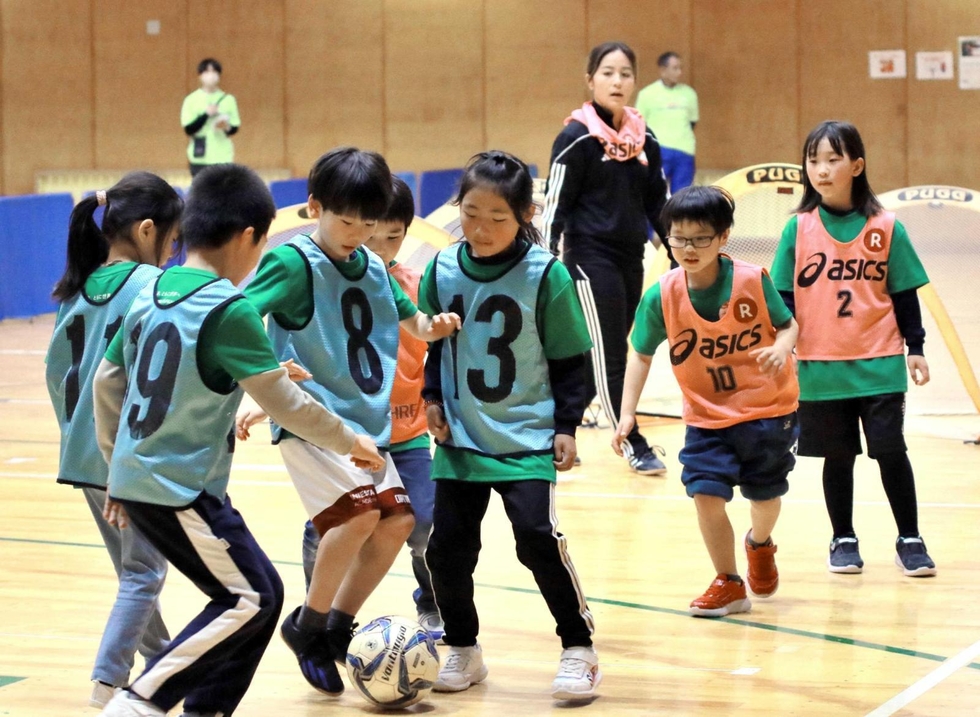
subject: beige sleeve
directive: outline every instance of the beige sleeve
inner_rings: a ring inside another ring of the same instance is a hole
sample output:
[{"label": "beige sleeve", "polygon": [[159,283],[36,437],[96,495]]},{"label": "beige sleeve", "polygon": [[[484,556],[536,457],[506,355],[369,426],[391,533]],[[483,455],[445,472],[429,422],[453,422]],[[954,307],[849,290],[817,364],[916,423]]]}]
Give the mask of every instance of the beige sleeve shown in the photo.
[{"label": "beige sleeve", "polygon": [[286,368],[277,368],[239,381],[241,386],[269,416],[272,420],[290,432],[309,442],[343,455],[350,453],[354,446],[355,434],[340,418],[326,409],[289,379]]},{"label": "beige sleeve", "polygon": [[93,382],[93,400],[97,442],[100,450],[107,463],[111,462],[111,458],[118,429],[127,380],[125,371],[123,367],[103,359],[97,369]]}]

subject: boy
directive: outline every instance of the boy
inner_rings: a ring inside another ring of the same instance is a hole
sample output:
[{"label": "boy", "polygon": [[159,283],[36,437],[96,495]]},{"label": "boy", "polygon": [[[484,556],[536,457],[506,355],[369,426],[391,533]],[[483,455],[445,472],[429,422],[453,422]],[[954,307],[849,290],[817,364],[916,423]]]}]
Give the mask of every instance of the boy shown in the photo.
[{"label": "boy", "polygon": [[736,566],[734,534],[724,505],[732,499],[736,484],[751,503],[752,526],[744,539],[748,560],[747,587],[759,598],[771,597],[779,585],[771,533],[780,512],[781,498],[788,490],[787,476],[795,464],[793,448],[799,434],[796,413],[799,391],[791,356],[799,328],[763,269],[720,254],[733,224],[734,200],[721,188],[696,186],[681,190],[669,200],[663,211],[663,225],[670,228],[667,240],[681,266],[668,272],[642,297],[632,339],[636,353],[628,360],[622,417],[613,440],[613,449],[621,454],[621,443],[634,424],[637,404],[657,345],[670,340],[670,362],[683,394],[683,418],[687,425],[685,444],[678,458],[683,465],[682,480],[697,509],[700,529],[717,576],[705,593],[690,604],[691,615],[714,618],[751,609],[751,605]]},{"label": "boy", "polygon": [[257,312],[235,288],[257,263],[276,209],[263,181],[249,168],[228,164],[203,170],[192,185],[182,224],[187,263],[169,270],[139,292],[99,367],[94,384],[95,414],[99,444],[110,466],[105,517],[112,523],[131,520],[177,569],[211,598],[206,608],[148,664],[142,675],[109,702],[102,715],[163,715],[183,699],[185,715],[232,714],[242,699],[275,628],[283,600],[282,581],[226,495],[234,444],[234,417],[244,389],[277,420],[309,440],[351,455],[359,464],[375,467],[383,462],[372,441],[353,432],[290,382],[274,355]]},{"label": "boy", "polygon": [[[431,530],[435,488],[430,475],[432,462],[422,394],[424,383],[424,364],[428,345],[400,328],[397,365],[391,401],[392,434],[390,451],[393,462],[411,501],[415,516],[415,526],[407,540],[412,555],[412,566],[418,585],[413,594],[419,623],[438,642],[444,635],[443,624],[436,605],[429,572],[424,557]],[[394,175],[392,181],[393,198],[389,208],[365,246],[382,258],[390,273],[413,302],[417,303],[421,272],[395,261],[414,217],[414,199],[408,184]],[[307,521],[303,543],[303,561],[308,586],[312,578],[319,537],[312,522]]]},{"label": "boy", "polygon": [[[261,314],[270,314],[268,333],[281,360],[293,358],[314,376],[302,386],[318,401],[370,436],[387,452],[391,436],[390,399],[397,357],[399,324],[418,339],[430,341],[445,337],[459,326],[459,317],[449,313],[431,318],[421,313],[389,274],[383,260],[360,246],[372,235],[391,202],[392,177],[381,155],[341,146],[316,160],[309,175],[309,212],[317,221],[317,229],[267,253],[246,293]],[[278,443],[288,472],[321,539],[305,604],[293,611],[282,624],[282,637],[296,655],[305,679],[316,689],[334,697],[345,689],[335,662],[344,663],[355,614],[387,572],[414,526],[410,500],[390,459],[374,475],[352,468],[342,452],[320,449],[273,425],[273,441]],[[247,414],[239,421],[240,431],[263,416]]]}]

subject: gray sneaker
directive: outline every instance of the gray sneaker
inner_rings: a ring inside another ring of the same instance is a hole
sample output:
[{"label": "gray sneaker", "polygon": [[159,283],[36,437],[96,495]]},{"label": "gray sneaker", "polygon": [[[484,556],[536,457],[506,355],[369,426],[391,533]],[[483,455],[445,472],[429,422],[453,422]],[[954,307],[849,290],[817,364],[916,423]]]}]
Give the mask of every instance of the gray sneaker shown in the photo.
[{"label": "gray sneaker", "polygon": [[665,456],[665,450],[658,446],[652,446],[651,449],[642,454],[632,456],[629,460],[630,467],[636,474],[648,476],[663,475],[668,471],[665,465],[657,456],[655,451]]},{"label": "gray sneaker", "polygon": [[833,573],[850,574],[862,573],[864,563],[859,553],[859,545],[857,537],[843,537],[833,539],[830,545],[829,554],[827,562],[828,570]]},{"label": "gray sneaker", "polygon": [[935,576],[937,572],[935,564],[928,554],[923,539],[919,537],[907,538],[899,537],[896,542],[896,553],[895,562],[898,567],[902,568],[904,575],[912,577],[924,577]]}]

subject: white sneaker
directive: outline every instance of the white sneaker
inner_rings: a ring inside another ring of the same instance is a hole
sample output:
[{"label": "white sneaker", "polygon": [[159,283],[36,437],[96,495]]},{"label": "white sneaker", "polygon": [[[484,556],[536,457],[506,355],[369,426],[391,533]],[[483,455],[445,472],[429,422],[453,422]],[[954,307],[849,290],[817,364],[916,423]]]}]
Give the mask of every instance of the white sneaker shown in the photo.
[{"label": "white sneaker", "polygon": [[98,681],[93,681],[93,687],[89,702],[89,706],[102,710],[120,688],[117,688]]},{"label": "white sneaker", "polygon": [[98,717],[166,717],[166,712],[155,705],[135,695],[124,690],[120,690],[106,705]]},{"label": "white sneaker", "polygon": [[470,647],[450,647],[445,663],[441,668],[432,689],[437,692],[456,692],[466,690],[471,686],[484,680],[488,674],[488,669],[483,661],[481,646],[477,645]]},{"label": "white sneaker", "polygon": [[602,675],[598,665],[598,657],[593,647],[573,647],[564,650],[561,654],[559,668],[555,679],[552,685],[552,696],[557,700],[591,700],[595,695],[597,687],[601,681]]}]

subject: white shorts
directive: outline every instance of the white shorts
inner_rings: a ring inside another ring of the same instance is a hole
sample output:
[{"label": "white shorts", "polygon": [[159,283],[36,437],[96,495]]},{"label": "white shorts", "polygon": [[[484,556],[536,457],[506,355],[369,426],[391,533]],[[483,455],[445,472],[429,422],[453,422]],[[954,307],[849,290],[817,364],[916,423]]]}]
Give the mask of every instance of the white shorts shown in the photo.
[{"label": "white shorts", "polygon": [[307,513],[321,536],[329,529],[343,524],[358,514],[379,509],[382,518],[399,513],[413,513],[410,500],[389,454],[385,453],[386,465],[379,471],[372,473],[354,466],[349,455],[341,455],[314,445],[298,438],[287,438],[278,443],[285,465]]}]

